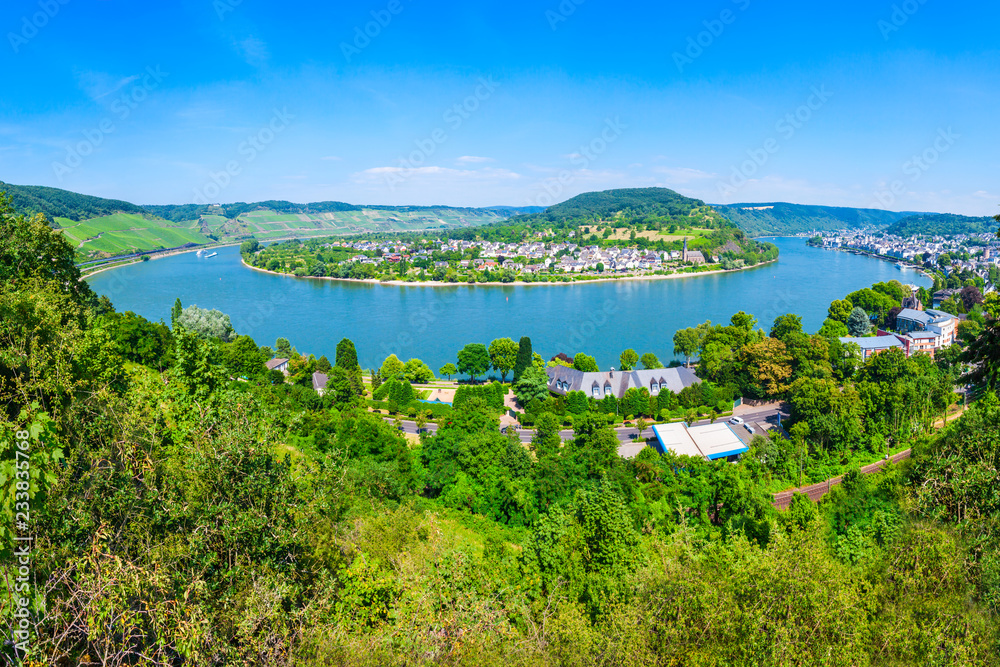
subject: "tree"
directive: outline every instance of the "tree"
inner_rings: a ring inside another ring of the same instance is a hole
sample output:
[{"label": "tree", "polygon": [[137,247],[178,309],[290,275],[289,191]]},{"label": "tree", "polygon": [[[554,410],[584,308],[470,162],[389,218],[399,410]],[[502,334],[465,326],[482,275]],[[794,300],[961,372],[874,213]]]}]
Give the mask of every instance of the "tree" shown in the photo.
[{"label": "tree", "polygon": [[407,361],[404,365],[403,375],[410,383],[426,384],[435,378],[431,369],[426,363],[419,359],[414,358]]},{"label": "tree", "polygon": [[743,347],[738,356],[738,362],[745,371],[747,380],[745,390],[750,394],[758,398],[776,398],[787,390],[787,382],[792,374],[791,362],[792,358],[783,342],[774,338],[766,338],[762,341]]},{"label": "tree", "polygon": [[855,307],[851,313],[847,323],[848,329],[851,336],[860,337],[868,335],[871,330],[871,325],[868,313],[860,307]]},{"label": "tree", "polygon": [[360,370],[356,349],[353,342],[349,338],[344,338],[338,344],[336,348],[335,365],[348,371]]},{"label": "tree", "polygon": [[559,421],[557,416],[551,413],[543,413],[539,417],[535,427],[535,434],[531,442],[531,447],[539,460],[557,455],[562,445],[562,441],[559,431]]},{"label": "tree", "polygon": [[850,334],[846,324],[828,317],[824,322],[818,333],[818,335],[828,339],[835,338],[846,337]]},{"label": "tree", "polygon": [[573,367],[577,370],[584,372],[598,372],[599,370],[598,366],[594,357],[581,353],[579,353],[574,356]]},{"label": "tree", "polygon": [[802,317],[792,314],[786,314],[778,317],[775,321],[770,331],[770,337],[785,341],[790,334],[803,333],[802,324]]},{"label": "tree", "polygon": [[210,310],[202,309],[194,304],[184,309],[177,322],[179,326],[187,330],[200,338],[207,339],[218,339],[224,342],[230,342],[235,335],[229,316],[215,309]]},{"label": "tree", "polygon": [[513,385],[513,389],[518,402],[522,406],[527,406],[534,400],[543,400],[549,397],[550,393],[548,387],[549,378],[545,370],[532,364]]},{"label": "tree", "polygon": [[841,322],[846,324],[852,312],[853,306],[851,302],[847,300],[836,300],[831,303],[828,312],[828,318],[832,320]]},{"label": "tree", "polygon": [[501,373],[501,380],[505,383],[507,373],[513,369],[517,362],[520,349],[518,344],[509,338],[500,338],[491,342],[488,351],[492,367],[496,370]]},{"label": "tree", "polygon": [[587,413],[589,409],[587,395],[581,391],[569,391],[566,397],[566,408],[568,412],[574,415],[581,415]]},{"label": "tree", "polygon": [[265,365],[268,360],[251,337],[247,336],[237,336],[233,342],[223,345],[222,353],[223,361],[228,370],[236,376],[251,379],[263,376],[266,369]]},{"label": "tree", "polygon": [[699,339],[698,332],[693,328],[687,328],[676,331],[673,338],[674,348],[673,353],[684,357],[686,366],[690,366],[690,360],[698,353],[699,345]]},{"label": "tree", "polygon": [[983,297],[979,289],[974,286],[967,286],[962,289],[960,293],[960,297],[966,312],[970,311],[977,305],[981,305],[983,302]]},{"label": "tree", "polygon": [[402,375],[405,367],[403,363],[397,358],[395,354],[390,354],[384,361],[380,369],[379,373],[383,380],[387,381],[392,378]]},{"label": "tree", "polygon": [[458,373],[458,369],[454,364],[449,362],[442,366],[439,370],[439,374],[447,377],[450,382],[452,377]]},{"label": "tree", "polygon": [[648,426],[647,422],[643,417],[639,417],[635,422],[635,427],[637,431],[637,440],[642,441],[642,435]]},{"label": "tree", "polygon": [[639,357],[634,349],[627,349],[620,354],[620,370],[627,371],[633,370],[639,361]]},{"label": "tree", "polygon": [[648,370],[659,369],[664,367],[655,354],[648,352],[641,356],[641,362],[644,368]]},{"label": "tree", "polygon": [[458,352],[458,362],[457,367],[461,373],[469,375],[472,382],[474,382],[477,376],[485,374],[491,366],[489,353],[485,345],[478,343],[470,343]]},{"label": "tree", "polygon": [[513,370],[513,381],[516,382],[521,376],[524,371],[531,366],[533,358],[533,353],[531,339],[526,336],[520,339],[518,346],[517,358]]},{"label": "tree", "polygon": [[80,279],[81,275],[75,264],[75,250],[67,241],[65,235],[49,225],[44,215],[38,214],[30,218],[17,213],[12,206],[11,198],[0,192],[0,284],[22,283],[33,278],[49,281],[65,294],[69,294],[77,304],[91,305],[96,299],[87,282]]},{"label": "tree", "polygon": [[171,310],[171,327],[176,328],[178,324],[178,321],[181,316],[183,312],[182,302],[178,296]]},{"label": "tree", "polygon": [[275,345],[275,352],[282,358],[291,358],[294,354],[292,348],[288,339],[284,338],[277,338]]}]

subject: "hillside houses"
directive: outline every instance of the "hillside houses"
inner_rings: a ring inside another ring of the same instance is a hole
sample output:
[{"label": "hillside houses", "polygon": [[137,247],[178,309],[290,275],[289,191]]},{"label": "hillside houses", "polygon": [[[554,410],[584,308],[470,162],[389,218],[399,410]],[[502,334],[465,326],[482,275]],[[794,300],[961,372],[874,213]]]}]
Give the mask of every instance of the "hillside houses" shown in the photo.
[{"label": "hillside houses", "polygon": [[[990,269],[1000,268],[1000,241],[992,234],[958,235],[947,238],[938,236],[913,238],[902,238],[869,230],[843,231],[820,233],[824,249],[854,249],[895,260],[924,263],[929,262],[947,275],[957,271],[969,271],[984,279],[988,285],[986,291],[992,291],[998,287],[990,279]],[[940,266],[939,261],[943,255],[948,255],[952,262],[947,266]],[[968,253],[969,259],[963,258]]]}]

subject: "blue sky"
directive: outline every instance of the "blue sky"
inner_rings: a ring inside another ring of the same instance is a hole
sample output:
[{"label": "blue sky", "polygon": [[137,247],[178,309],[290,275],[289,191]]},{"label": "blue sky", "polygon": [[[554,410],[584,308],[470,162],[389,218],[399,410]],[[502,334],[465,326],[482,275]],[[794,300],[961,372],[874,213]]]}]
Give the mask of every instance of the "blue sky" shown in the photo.
[{"label": "blue sky", "polygon": [[348,3],[181,0],[170,3],[138,3],[115,0],[8,1],[0,10],[0,56],[6,83],[0,102],[0,181],[47,185],[140,203],[338,200],[361,204],[546,205],[586,191],[620,187],[664,186],[713,203],[780,201],[984,215],[1000,212],[1000,52],[995,35],[1000,9],[996,3],[946,3],[936,0],[800,3],[729,0],[693,3],[612,3],[605,0],[437,2],[422,0],[366,0]]}]

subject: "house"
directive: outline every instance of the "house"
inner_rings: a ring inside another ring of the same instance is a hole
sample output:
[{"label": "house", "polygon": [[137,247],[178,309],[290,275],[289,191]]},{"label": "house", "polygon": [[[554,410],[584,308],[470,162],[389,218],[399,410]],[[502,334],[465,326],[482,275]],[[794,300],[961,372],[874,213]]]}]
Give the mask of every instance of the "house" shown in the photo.
[{"label": "house", "polygon": [[327,375],[319,372],[314,372],[312,376],[312,388],[322,397],[329,379]]},{"label": "house", "polygon": [[910,296],[904,298],[901,305],[904,310],[908,309],[920,311],[924,311],[924,307],[917,294],[917,290],[913,290]]},{"label": "house", "polygon": [[286,377],[289,373],[288,368],[289,359],[285,358],[276,358],[269,361],[265,364],[269,371],[272,370],[276,370],[281,371]]},{"label": "house", "polygon": [[646,388],[652,396],[657,396],[661,391],[668,390],[676,394],[701,381],[692,370],[682,367],[650,370],[592,372],[588,373],[563,366],[554,366],[546,369],[549,379],[549,390],[554,394],[564,396],[572,391],[582,391],[590,397],[600,400],[607,396],[614,396],[619,399],[623,398],[629,388]]},{"label": "house", "polygon": [[913,332],[933,332],[940,338],[935,349],[949,346],[954,342],[958,318],[946,312],[931,309],[926,311],[921,311],[910,309],[904,309],[896,317],[896,327],[900,334],[909,334]]},{"label": "house", "polygon": [[959,289],[943,289],[934,293],[932,299],[932,305],[935,309],[940,307],[941,303],[950,298],[957,296],[962,291]]},{"label": "house", "polygon": [[652,428],[662,454],[670,451],[678,455],[702,457],[708,460],[724,459],[733,462],[750,449],[735,432],[730,424],[724,422],[699,425],[690,427],[682,422],[656,425]]},{"label": "house", "polygon": [[839,339],[842,344],[857,344],[861,349],[863,361],[866,361],[876,354],[895,348],[902,350],[906,355],[907,351],[907,347],[896,335],[885,335],[887,336],[865,337],[841,337]]}]

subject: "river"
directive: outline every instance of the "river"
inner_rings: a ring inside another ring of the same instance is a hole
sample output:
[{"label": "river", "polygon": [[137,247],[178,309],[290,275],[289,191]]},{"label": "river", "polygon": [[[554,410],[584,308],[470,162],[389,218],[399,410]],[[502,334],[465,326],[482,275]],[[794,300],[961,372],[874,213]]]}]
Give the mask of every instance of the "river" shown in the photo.
[{"label": "river", "polygon": [[673,358],[673,332],[706,321],[725,323],[740,309],[753,314],[765,330],[782,313],[800,314],[807,332],[819,329],[831,301],[877,282],[892,280],[929,287],[932,281],[919,273],[878,259],[808,247],[804,238],[774,238],[781,251],[778,262],[743,271],[665,280],[637,280],[559,285],[474,286],[396,286],[286,277],[254,271],[241,265],[238,247],[222,248],[208,260],[189,253],[133,264],[94,275],[89,281],[95,291],[110,298],[118,311],[132,311],[154,321],[166,320],[177,296],[184,304],[217,309],[229,314],[238,333],[252,336],[260,345],[273,345],[278,336],[288,338],[300,352],[334,357],[336,343],[345,336],[355,341],[361,365],[376,368],[387,355],[422,358],[434,369],[456,359],[456,352],[468,342],[488,343],[495,338],[530,336],[535,350],[547,359],[560,352],[592,354],[602,368],[617,366],[619,353],[626,348],[655,353],[665,363]]}]

